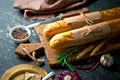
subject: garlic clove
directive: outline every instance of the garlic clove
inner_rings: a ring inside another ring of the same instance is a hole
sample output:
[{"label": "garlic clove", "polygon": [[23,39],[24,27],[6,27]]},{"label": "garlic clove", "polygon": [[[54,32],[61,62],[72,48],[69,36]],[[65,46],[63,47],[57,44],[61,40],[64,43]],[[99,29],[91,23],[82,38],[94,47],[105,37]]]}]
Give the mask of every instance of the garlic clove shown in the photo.
[{"label": "garlic clove", "polygon": [[104,60],[102,64],[105,66],[107,66],[107,61],[105,59],[105,62]]},{"label": "garlic clove", "polygon": [[101,65],[103,63],[104,59],[103,55],[102,57],[101,55],[100,61]]}]

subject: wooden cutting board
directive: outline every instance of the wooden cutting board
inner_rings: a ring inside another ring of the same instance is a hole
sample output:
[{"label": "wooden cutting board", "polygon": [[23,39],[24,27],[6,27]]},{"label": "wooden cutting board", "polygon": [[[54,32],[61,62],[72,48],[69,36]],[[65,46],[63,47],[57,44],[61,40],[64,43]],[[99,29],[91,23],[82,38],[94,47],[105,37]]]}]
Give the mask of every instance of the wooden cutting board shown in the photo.
[{"label": "wooden cutting board", "polygon": [[[49,39],[43,35],[43,30],[46,24],[43,25],[41,25],[34,28],[40,40],[42,45],[45,49],[45,53],[48,60],[50,64],[50,66],[55,68],[60,66],[57,59],[59,55],[63,52],[65,52],[63,51],[67,49],[62,50],[64,49],[60,50],[50,48],[49,43]],[[83,56],[82,59],[81,57],[79,61],[80,61],[84,59],[90,58],[91,60],[91,57],[96,57],[105,53],[108,52],[115,50],[120,49],[120,37],[115,37],[117,38],[114,38],[105,43],[103,47],[98,51],[96,55],[92,56],[90,56],[90,54],[85,55],[83,59]],[[78,53],[79,55],[81,51],[82,51],[87,48],[87,45],[82,45],[84,46],[80,47],[80,52]],[[73,56],[72,62],[75,62],[79,60],[76,60],[76,57],[77,55],[74,57]],[[92,46],[93,45],[96,44],[98,41],[97,42],[93,42]],[[88,46],[90,45],[92,44],[88,44]]]}]

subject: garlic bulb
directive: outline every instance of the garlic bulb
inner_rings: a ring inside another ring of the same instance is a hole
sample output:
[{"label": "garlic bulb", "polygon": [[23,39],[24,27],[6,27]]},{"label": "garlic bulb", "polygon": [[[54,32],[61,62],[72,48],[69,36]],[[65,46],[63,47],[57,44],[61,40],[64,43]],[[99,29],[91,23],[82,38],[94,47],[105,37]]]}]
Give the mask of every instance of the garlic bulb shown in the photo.
[{"label": "garlic bulb", "polygon": [[109,54],[105,54],[101,56],[100,61],[101,64],[107,67],[111,67],[114,63],[113,57]]}]

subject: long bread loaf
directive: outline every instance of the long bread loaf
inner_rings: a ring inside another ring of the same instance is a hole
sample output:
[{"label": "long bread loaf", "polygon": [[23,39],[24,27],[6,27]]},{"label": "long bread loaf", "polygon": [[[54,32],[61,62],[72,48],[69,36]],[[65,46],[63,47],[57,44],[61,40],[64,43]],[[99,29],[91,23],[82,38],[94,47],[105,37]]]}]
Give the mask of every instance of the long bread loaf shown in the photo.
[{"label": "long bread loaf", "polygon": [[109,21],[103,22],[89,26],[87,26],[80,28],[72,30],[57,34],[50,39],[50,47],[53,48],[63,48],[79,45],[81,45],[95,41],[103,39],[110,37],[112,37],[120,34],[120,18],[118,19],[117,19]]},{"label": "long bread loaf", "polygon": [[107,10],[99,11],[88,13],[82,15],[72,16],[74,17],[65,18],[62,20],[57,21],[52,23],[47,24],[43,31],[44,35],[49,38],[53,37],[55,34],[70,30],[82,27],[90,23],[89,20],[93,21],[92,25],[93,24],[100,22],[111,20],[115,19],[120,18],[120,7],[117,8],[115,8]]}]

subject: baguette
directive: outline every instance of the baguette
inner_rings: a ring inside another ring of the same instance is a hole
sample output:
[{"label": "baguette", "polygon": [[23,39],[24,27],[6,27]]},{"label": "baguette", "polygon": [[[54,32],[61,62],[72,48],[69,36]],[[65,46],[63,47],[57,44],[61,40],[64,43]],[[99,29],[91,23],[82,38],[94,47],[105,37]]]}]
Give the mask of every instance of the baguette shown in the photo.
[{"label": "baguette", "polygon": [[83,27],[84,26],[90,23],[86,22],[86,19],[89,19],[93,21],[92,25],[93,24],[101,22],[115,19],[120,18],[120,7],[116,8],[115,8],[107,10],[93,12],[84,14],[85,15],[79,15],[71,17],[65,18],[62,20],[57,21],[47,24],[43,31],[44,35],[49,38],[53,37],[54,35],[59,33],[74,29]]},{"label": "baguette", "polygon": [[56,48],[54,49],[59,48],[64,48],[78,45],[82,45],[88,43],[99,40],[111,37],[113,37],[120,34],[120,18],[118,19],[117,19],[109,21],[103,22],[89,26],[87,26],[80,28],[72,30],[57,34],[50,39],[50,47],[52,48]]}]

